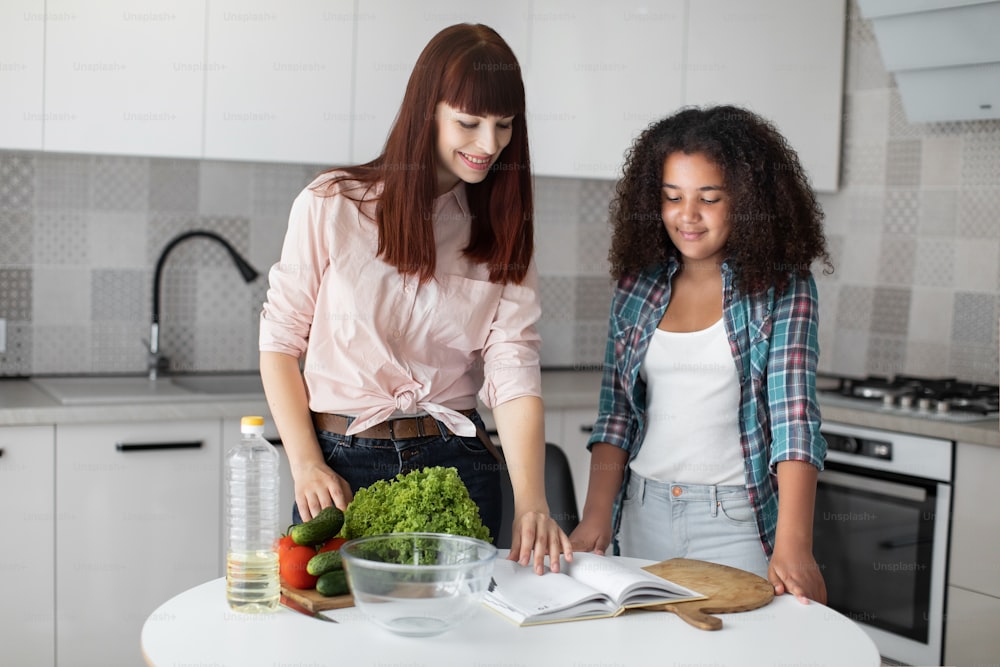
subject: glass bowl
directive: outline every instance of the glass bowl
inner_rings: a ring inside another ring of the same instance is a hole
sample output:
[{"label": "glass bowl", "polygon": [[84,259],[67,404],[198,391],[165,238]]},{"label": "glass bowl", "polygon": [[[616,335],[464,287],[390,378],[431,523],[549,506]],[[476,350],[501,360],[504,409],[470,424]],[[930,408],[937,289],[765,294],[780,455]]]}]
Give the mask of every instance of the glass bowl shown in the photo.
[{"label": "glass bowl", "polygon": [[429,636],[443,633],[457,626],[479,603],[490,582],[497,551],[493,545],[474,538],[446,534],[413,532],[409,533],[394,533],[358,538],[344,543],[340,549],[355,605],[376,624],[397,634],[409,636]]}]

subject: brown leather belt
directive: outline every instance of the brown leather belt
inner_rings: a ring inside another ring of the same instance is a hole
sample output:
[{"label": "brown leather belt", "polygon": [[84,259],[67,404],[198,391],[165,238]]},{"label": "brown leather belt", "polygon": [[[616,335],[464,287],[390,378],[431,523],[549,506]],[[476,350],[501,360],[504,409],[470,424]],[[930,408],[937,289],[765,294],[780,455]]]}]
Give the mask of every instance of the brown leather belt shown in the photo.
[{"label": "brown leather belt", "polygon": [[[380,423],[352,435],[361,438],[402,440],[428,436],[436,436],[441,434],[437,421],[431,414],[422,416],[394,418]],[[313,413],[313,421],[316,428],[332,433],[345,435],[352,418],[341,415],[329,413]],[[470,418],[475,413],[476,409],[457,411]],[[446,428],[448,434],[453,432]]]},{"label": "brown leather belt", "polygon": [[[422,416],[394,418],[378,424],[353,435],[360,438],[402,440],[420,437],[440,435],[437,421],[431,414]],[[318,429],[336,434],[345,435],[352,418],[338,414],[312,412],[314,426]],[[477,426],[477,436],[487,450],[499,464],[504,464],[503,456],[483,428]],[[457,411],[468,418],[477,413],[475,409]],[[449,434],[453,434],[452,430],[444,428]]]}]

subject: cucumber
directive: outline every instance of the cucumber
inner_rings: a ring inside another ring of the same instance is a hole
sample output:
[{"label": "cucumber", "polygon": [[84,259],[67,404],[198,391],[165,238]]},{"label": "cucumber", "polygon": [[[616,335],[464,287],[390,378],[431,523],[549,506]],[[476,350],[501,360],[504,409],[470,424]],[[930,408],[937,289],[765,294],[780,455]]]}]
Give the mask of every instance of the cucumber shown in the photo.
[{"label": "cucumber", "polygon": [[336,535],[340,532],[344,522],[343,512],[334,506],[330,506],[323,509],[309,521],[293,526],[290,533],[293,541],[298,545],[313,546],[323,542]]},{"label": "cucumber", "polygon": [[347,582],[346,573],[343,569],[338,569],[326,573],[319,577],[316,583],[316,590],[322,595],[328,597],[343,595],[349,593],[349,587]]},{"label": "cucumber", "polygon": [[343,560],[339,551],[329,551],[318,553],[309,560],[306,567],[308,574],[315,576],[320,576],[329,572],[343,569]]}]

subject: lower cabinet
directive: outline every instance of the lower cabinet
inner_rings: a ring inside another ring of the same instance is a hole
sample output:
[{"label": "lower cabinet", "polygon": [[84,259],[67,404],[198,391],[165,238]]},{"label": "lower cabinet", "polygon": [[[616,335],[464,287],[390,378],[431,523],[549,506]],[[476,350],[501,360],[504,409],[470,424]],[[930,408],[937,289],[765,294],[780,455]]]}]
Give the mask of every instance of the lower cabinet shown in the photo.
[{"label": "lower cabinet", "polygon": [[27,427],[0,427],[0,532],[4,545],[0,552],[0,577],[4,582],[4,593],[0,598],[0,661],[5,665],[53,665],[55,661],[55,591],[52,573],[54,569],[54,486],[53,482],[54,430],[53,426],[31,426]]},{"label": "lower cabinet", "polygon": [[[1000,625],[1000,598],[949,585],[945,645],[944,664],[955,667],[982,667],[988,665],[996,665],[1000,650],[1000,634],[996,633]],[[985,557],[995,562],[996,554]]]},{"label": "lower cabinet", "polygon": [[144,622],[159,605],[190,587],[220,576],[221,428],[219,420],[183,420],[116,424],[75,424],[55,427],[55,559],[56,661],[58,665],[136,666],[143,664],[139,638]]},{"label": "lower cabinet", "polygon": [[561,418],[561,434],[558,443],[567,456],[573,477],[575,494],[577,499],[578,512],[582,516],[589,480],[591,454],[587,446],[597,415],[597,407],[584,409],[580,408],[570,408],[559,410]]}]

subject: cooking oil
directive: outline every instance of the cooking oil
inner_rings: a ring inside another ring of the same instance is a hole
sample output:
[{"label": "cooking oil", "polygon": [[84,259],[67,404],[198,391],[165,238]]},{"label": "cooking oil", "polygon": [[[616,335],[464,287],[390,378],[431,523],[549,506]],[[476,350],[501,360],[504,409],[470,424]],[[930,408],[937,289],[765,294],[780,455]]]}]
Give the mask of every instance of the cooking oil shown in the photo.
[{"label": "cooking oil", "polygon": [[251,552],[233,552],[228,554],[226,577],[227,582],[226,591],[229,606],[234,610],[246,613],[262,613],[276,610],[279,605],[280,590],[278,556],[274,550]]}]

